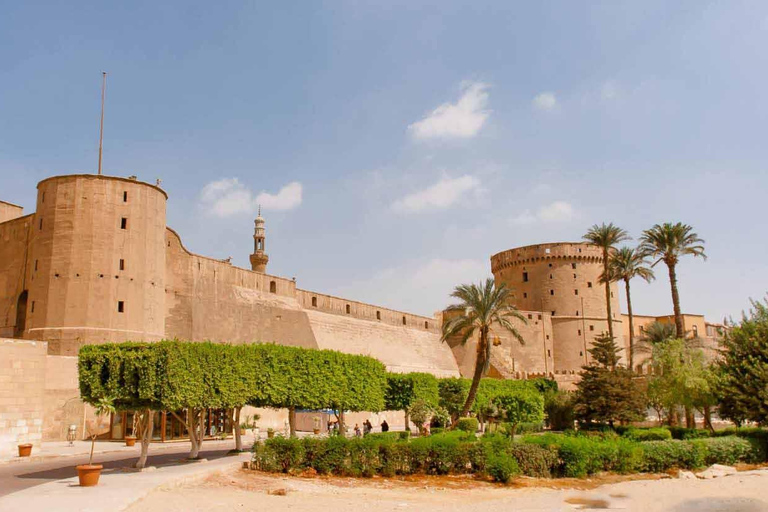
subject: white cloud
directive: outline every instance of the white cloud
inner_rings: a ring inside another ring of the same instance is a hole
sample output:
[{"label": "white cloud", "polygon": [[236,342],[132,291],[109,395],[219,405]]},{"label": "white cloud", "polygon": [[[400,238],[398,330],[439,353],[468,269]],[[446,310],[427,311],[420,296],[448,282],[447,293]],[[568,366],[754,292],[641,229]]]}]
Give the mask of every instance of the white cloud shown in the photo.
[{"label": "white cloud", "polygon": [[557,104],[557,100],[555,94],[551,92],[542,92],[533,98],[532,102],[534,107],[537,109],[545,111],[550,111],[556,108]]},{"label": "white cloud", "polygon": [[227,217],[239,214],[254,213],[259,205],[268,210],[290,210],[301,204],[302,198],[302,185],[297,182],[292,182],[281,188],[277,194],[270,194],[264,191],[254,197],[253,192],[236,178],[225,178],[206,184],[201,191],[200,198],[201,207],[209,213],[218,217]]},{"label": "white cloud", "polygon": [[291,182],[280,189],[278,193],[273,195],[266,192],[260,193],[256,198],[256,203],[260,205],[267,210],[290,210],[300,205],[302,201],[302,185],[298,182]]},{"label": "white cloud", "polygon": [[468,82],[463,85],[463,94],[456,103],[447,102],[439,106],[423,119],[408,126],[408,130],[413,138],[418,139],[449,138],[470,138],[476,136],[490,115],[491,110],[484,110],[488,102],[488,85],[480,82]]},{"label": "white cloud", "polygon": [[547,223],[556,223],[567,222],[573,219],[575,215],[575,211],[570,203],[563,201],[556,201],[538,209],[535,213],[530,210],[526,210],[511,219],[511,222],[516,225],[530,225],[538,222]]},{"label": "white cloud", "polygon": [[455,203],[465,194],[473,191],[480,192],[480,179],[470,175],[465,175],[457,178],[443,178],[435,184],[423,190],[408,195],[395,201],[391,206],[394,211],[400,213],[416,213],[424,211],[444,209]]},{"label": "white cloud", "polygon": [[476,283],[490,276],[490,266],[487,260],[434,258],[427,260],[415,260],[396,267],[386,269],[365,280],[356,282],[332,291],[335,295],[352,297],[370,303],[430,316],[435,312],[443,309],[454,302],[450,295],[456,285],[463,283]]}]

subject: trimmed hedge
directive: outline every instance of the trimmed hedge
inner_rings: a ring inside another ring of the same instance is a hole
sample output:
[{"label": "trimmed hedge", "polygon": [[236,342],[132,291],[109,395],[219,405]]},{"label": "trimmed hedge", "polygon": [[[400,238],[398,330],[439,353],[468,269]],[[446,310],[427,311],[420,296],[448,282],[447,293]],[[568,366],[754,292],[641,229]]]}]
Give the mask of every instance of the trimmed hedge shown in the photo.
[{"label": "trimmed hedge", "polygon": [[355,476],[426,474],[430,475],[473,474],[488,476],[502,483],[519,474],[535,477],[583,477],[605,471],[618,473],[645,472],[664,472],[674,468],[697,469],[716,463],[729,464],[766,461],[766,453],[761,439],[730,436],[690,440],[635,441],[615,434],[572,435],[552,434],[529,436],[514,442],[502,434],[488,434],[478,439],[472,433],[454,431],[408,441],[396,439],[392,436],[367,436],[361,439],[348,439],[338,436],[327,439],[308,438],[300,439],[273,439],[255,443],[253,461],[257,469],[275,472],[300,472],[311,468],[319,473]]},{"label": "trimmed hedge", "polygon": [[456,429],[461,431],[473,433],[474,434],[477,430],[479,424],[477,418],[459,418],[456,424]]},{"label": "trimmed hedge", "polygon": [[633,428],[628,428],[620,436],[636,441],[655,441],[672,439],[672,434],[667,428],[649,428],[645,429]]}]

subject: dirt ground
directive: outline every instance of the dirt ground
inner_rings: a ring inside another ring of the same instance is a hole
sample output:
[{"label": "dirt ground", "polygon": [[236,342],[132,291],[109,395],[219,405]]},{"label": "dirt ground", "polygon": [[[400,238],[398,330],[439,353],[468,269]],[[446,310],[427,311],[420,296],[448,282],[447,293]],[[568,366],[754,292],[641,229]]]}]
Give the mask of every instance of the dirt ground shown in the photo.
[{"label": "dirt ground", "polygon": [[710,480],[682,480],[659,476],[635,476],[641,479],[613,476],[582,480],[550,480],[522,478],[505,487],[465,477],[424,477],[401,479],[363,479],[283,477],[243,470],[215,474],[202,481],[178,487],[157,490],[129,508],[130,512],[222,511],[363,512],[422,510],[445,512],[599,510],[728,512],[749,512],[768,511],[768,470],[761,469]]}]

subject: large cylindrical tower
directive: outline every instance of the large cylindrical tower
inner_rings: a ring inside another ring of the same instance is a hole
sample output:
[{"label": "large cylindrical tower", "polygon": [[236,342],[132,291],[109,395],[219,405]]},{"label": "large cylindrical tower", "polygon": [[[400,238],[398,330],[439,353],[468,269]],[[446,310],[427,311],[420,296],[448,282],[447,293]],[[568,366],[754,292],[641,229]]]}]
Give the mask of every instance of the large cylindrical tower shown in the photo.
[{"label": "large cylindrical tower", "polygon": [[164,296],[166,207],[167,195],[158,187],[132,179],[93,175],[68,175],[49,178],[38,184],[37,210],[34,216],[29,248],[28,312],[24,337],[48,341],[50,354],[75,355],[82,344],[132,340],[155,340],[163,337],[165,320]]},{"label": "large cylindrical tower", "polygon": [[[514,248],[491,256],[492,272],[497,283],[503,283],[513,290],[515,304],[519,309],[541,311],[551,314],[554,355],[554,367],[557,372],[577,372],[589,359],[588,349],[595,337],[608,330],[604,285],[599,280],[603,267],[601,250],[587,243],[550,243]],[[610,286],[614,334],[620,347],[624,347],[617,287],[615,283]]]}]

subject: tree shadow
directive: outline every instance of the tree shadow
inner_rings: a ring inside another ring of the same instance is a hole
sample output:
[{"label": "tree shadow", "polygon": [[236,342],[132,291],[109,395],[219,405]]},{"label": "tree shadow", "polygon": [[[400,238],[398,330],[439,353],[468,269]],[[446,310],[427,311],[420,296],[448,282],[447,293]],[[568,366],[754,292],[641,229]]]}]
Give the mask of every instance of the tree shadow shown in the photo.
[{"label": "tree shadow", "polygon": [[726,498],[704,498],[688,500],[677,505],[671,512],[688,512],[694,510],[697,512],[763,512],[768,510],[768,504],[764,501],[751,498],[741,497],[730,497]]}]

